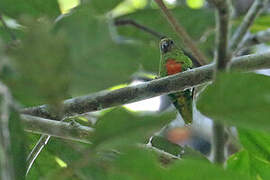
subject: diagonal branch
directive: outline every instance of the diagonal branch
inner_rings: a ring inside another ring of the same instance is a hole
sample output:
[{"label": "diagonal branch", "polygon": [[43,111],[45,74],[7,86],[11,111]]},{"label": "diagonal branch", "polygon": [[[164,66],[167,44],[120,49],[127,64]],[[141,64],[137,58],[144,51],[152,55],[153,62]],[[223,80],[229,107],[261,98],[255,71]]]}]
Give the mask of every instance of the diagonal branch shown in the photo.
[{"label": "diagonal branch", "polygon": [[259,44],[264,43],[270,42],[270,28],[264,31],[260,31],[255,34],[250,34],[239,46],[239,48],[248,47]]},{"label": "diagonal branch", "polygon": [[130,25],[135,27],[152,35],[160,39],[165,36],[161,34],[160,33],[149,28],[138,23],[133,20],[127,19],[118,19],[114,21],[114,25],[117,26]]},{"label": "diagonal branch", "polygon": [[162,0],[155,0],[155,1],[159,6],[163,13],[166,17],[169,22],[177,34],[183,41],[184,45],[189,48],[195,58],[199,61],[200,65],[203,65],[208,64],[207,61],[206,57],[204,55],[198,48],[186,31],[174,17],[170,11],[167,8]]},{"label": "diagonal branch", "polygon": [[230,49],[232,52],[231,51],[232,55],[234,50],[236,52],[239,47],[239,45],[242,41],[248,31],[250,27],[253,23],[255,19],[259,14],[268,0],[255,0],[244,18],[244,19],[238,28],[235,32],[232,38],[230,45]]},{"label": "diagonal branch", "polygon": [[26,169],[26,175],[28,174],[34,162],[42,150],[48,142],[51,136],[45,135],[41,135],[40,139],[38,141],[32,150],[27,157],[26,162],[27,171]]},{"label": "diagonal branch", "polygon": [[[211,64],[207,65],[174,75],[154,80],[137,85],[123,88],[111,91],[106,90],[95,93],[88,95],[74,98],[63,101],[63,112],[65,117],[77,114],[82,114],[88,112],[100,110],[112,107],[134,102],[161,95],[179,91],[188,88],[204,83],[211,81],[213,74],[215,65]],[[243,56],[232,59],[232,69],[235,69],[247,71],[253,70],[260,69],[270,68],[270,52],[265,53]],[[48,104],[39,106],[22,109],[21,113],[42,117],[49,119],[55,119],[53,115],[49,112]]]}]

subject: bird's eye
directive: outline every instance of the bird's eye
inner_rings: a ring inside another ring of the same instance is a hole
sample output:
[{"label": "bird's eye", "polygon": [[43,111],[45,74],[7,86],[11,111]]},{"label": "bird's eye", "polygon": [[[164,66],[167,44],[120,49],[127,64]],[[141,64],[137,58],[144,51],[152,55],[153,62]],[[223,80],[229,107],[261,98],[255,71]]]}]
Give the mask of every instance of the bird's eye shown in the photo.
[{"label": "bird's eye", "polygon": [[171,44],[175,43],[171,40],[170,43]]}]

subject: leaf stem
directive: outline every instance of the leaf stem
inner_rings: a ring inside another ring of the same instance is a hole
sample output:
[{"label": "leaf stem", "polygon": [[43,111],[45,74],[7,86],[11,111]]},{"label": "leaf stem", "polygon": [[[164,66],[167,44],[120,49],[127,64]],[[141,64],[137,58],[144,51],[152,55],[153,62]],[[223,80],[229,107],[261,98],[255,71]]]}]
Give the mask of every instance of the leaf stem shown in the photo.
[{"label": "leaf stem", "polygon": [[253,23],[255,19],[259,14],[265,5],[268,0],[255,0],[244,18],[244,19],[233,35],[230,45],[231,54],[235,54],[233,53],[238,50],[241,43],[243,39],[248,31],[250,27]]}]

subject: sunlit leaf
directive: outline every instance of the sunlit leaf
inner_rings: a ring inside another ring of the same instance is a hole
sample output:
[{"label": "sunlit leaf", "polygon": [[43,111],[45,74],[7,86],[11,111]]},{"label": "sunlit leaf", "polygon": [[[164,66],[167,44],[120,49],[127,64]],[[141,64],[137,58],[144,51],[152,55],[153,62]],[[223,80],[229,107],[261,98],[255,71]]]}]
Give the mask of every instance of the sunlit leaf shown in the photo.
[{"label": "sunlit leaf", "polygon": [[196,9],[202,8],[204,4],[205,0],[186,0],[187,5],[191,8]]}]

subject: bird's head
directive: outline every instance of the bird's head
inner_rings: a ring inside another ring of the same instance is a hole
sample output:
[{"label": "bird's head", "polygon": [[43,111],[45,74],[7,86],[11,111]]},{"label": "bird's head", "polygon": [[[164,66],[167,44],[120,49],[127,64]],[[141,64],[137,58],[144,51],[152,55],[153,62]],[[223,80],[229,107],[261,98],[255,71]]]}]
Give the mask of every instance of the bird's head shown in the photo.
[{"label": "bird's head", "polygon": [[162,38],[160,42],[160,49],[162,53],[163,54],[164,54],[171,51],[174,47],[175,45],[172,39],[165,37],[166,38]]}]

